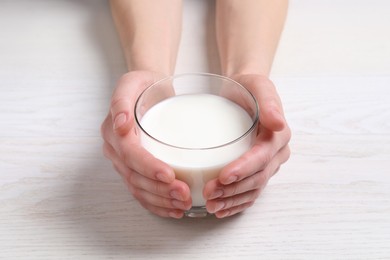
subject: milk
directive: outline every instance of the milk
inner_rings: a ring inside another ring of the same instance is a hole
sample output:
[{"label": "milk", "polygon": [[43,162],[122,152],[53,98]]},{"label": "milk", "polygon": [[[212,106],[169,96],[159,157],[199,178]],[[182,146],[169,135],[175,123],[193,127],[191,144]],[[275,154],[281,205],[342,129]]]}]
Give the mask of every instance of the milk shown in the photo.
[{"label": "milk", "polygon": [[157,158],[167,163],[174,169],[177,179],[184,181],[190,186],[193,206],[204,206],[203,189],[206,182],[217,177],[223,166],[236,159],[249,149],[251,145],[251,135],[242,136],[253,126],[253,121],[244,109],[233,102],[220,96],[208,94],[188,94],[169,98],[157,104],[147,111],[141,120],[141,125],[146,134],[141,131],[141,142],[146,149]]}]

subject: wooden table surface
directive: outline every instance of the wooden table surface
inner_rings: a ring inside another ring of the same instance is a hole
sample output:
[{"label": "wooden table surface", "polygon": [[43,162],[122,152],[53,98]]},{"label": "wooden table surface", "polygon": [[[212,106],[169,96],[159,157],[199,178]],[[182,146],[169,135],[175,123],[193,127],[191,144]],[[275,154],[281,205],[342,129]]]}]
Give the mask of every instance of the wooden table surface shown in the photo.
[{"label": "wooden table surface", "polygon": [[[0,6],[0,259],[390,259],[390,2],[386,0],[331,0],[327,1],[291,0],[289,15],[274,66],[272,76],[283,100],[288,120],[293,130],[291,159],[270,182],[265,191],[252,208],[237,216],[221,220],[213,218],[176,220],[159,218],[145,211],[131,196],[109,162],[102,155],[99,127],[108,110],[110,95],[117,79],[126,69],[107,3],[103,0],[2,0]],[[218,72],[213,23],[214,2],[205,0],[185,0],[183,33],[176,73],[200,71]]]}]

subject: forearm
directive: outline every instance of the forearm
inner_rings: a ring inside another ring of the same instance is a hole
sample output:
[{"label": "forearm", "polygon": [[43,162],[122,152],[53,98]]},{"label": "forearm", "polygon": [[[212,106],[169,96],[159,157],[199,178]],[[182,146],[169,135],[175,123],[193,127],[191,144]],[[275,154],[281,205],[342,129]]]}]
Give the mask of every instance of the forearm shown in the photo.
[{"label": "forearm", "polygon": [[268,76],[271,70],[272,64],[284,23],[287,12],[288,0],[217,0],[216,24],[217,34],[217,38],[222,70],[224,74],[230,76],[236,74],[260,74]]},{"label": "forearm", "polygon": [[173,73],[177,55],[180,38],[182,5],[181,0],[110,0],[113,17],[115,22],[125,56],[127,64],[129,70],[145,70],[157,72],[169,75]]}]

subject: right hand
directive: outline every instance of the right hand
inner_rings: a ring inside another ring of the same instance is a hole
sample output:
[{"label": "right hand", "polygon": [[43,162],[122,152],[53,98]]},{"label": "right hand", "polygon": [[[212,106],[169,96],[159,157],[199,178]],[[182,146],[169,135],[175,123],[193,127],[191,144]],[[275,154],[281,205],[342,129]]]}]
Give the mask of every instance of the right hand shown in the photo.
[{"label": "right hand", "polygon": [[185,211],[191,208],[191,202],[190,191],[188,185],[181,181],[175,179],[175,174],[172,168],[163,162],[157,159],[143,148],[140,139],[135,130],[134,109],[136,100],[143,90],[162,77],[162,75],[147,71],[133,71],[122,76],[112,96],[110,111],[109,112],[101,127],[101,133],[104,140],[103,151],[105,156],[112,161],[113,166],[121,176],[130,191],[143,207],[155,214],[164,217],[182,218]]}]

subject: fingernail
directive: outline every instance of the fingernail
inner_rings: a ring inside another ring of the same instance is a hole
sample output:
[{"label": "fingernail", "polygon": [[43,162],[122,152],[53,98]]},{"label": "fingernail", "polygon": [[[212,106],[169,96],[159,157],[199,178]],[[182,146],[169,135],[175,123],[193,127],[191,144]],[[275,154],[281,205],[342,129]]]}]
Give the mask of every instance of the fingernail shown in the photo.
[{"label": "fingernail", "polygon": [[222,201],[218,201],[217,203],[216,201],[215,210],[214,208],[214,213],[219,211],[225,207],[225,203]]},{"label": "fingernail", "polygon": [[222,211],[221,213],[218,213],[217,218],[222,218],[226,217],[230,214],[229,210],[224,210],[226,211]]},{"label": "fingernail", "polygon": [[172,218],[179,219],[182,217],[182,214],[180,214],[174,211],[170,211],[169,213],[168,211],[168,215]]},{"label": "fingernail", "polygon": [[170,196],[175,199],[178,200],[183,201],[183,196],[176,190],[174,190],[170,192]]},{"label": "fingernail", "polygon": [[233,175],[229,177],[224,184],[230,184],[237,181],[238,180],[238,176]]},{"label": "fingernail", "polygon": [[223,194],[223,190],[219,189],[215,191],[209,196],[209,198],[210,200],[218,198],[222,196],[223,196],[224,192]]},{"label": "fingernail", "polygon": [[283,116],[277,109],[273,109],[272,112],[273,117],[279,121],[282,122],[286,121],[285,120]]},{"label": "fingernail", "polygon": [[167,175],[163,173],[157,173],[156,176],[157,179],[165,183],[171,183],[171,180],[168,175]]},{"label": "fingernail", "polygon": [[187,209],[184,204],[183,202],[176,200],[172,200],[171,202],[174,207],[178,209],[184,210],[188,210]]},{"label": "fingernail", "polygon": [[127,117],[125,113],[122,113],[118,114],[115,118],[113,127],[114,129],[115,130],[123,126],[127,120]]}]

